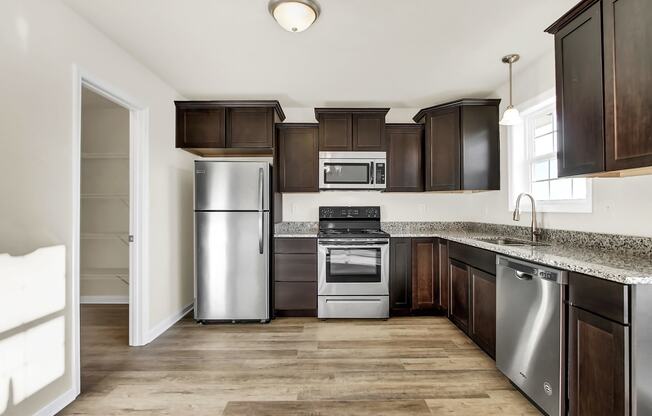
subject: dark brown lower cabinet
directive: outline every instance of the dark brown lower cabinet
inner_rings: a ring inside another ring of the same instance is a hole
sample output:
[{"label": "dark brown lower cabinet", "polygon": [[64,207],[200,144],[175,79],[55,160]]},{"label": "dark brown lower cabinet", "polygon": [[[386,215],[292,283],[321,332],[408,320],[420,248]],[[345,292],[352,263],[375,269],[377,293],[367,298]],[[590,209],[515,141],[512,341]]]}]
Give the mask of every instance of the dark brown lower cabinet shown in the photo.
[{"label": "dark brown lower cabinet", "polygon": [[317,302],[317,257],[316,238],[274,238],[273,272],[274,278],[274,306],[275,316],[316,316]]},{"label": "dark brown lower cabinet", "polygon": [[569,414],[575,416],[604,416],[629,415],[629,330],[628,326],[617,323],[587,311],[571,306],[569,316],[568,363]]},{"label": "dark brown lower cabinet", "polygon": [[389,278],[390,308],[390,313],[394,315],[403,315],[409,313],[412,305],[412,274],[411,238],[390,238],[390,274]]},{"label": "dark brown lower cabinet", "polygon": [[456,325],[466,333],[468,333],[469,324],[470,296],[470,274],[467,265],[454,259],[449,259],[450,269],[449,267],[450,281],[450,292],[449,317]]},{"label": "dark brown lower cabinet", "polygon": [[412,238],[412,310],[428,310],[435,309],[438,303],[438,289],[437,285],[438,265],[438,238]]},{"label": "dark brown lower cabinet", "polygon": [[448,251],[448,244],[447,240],[439,239],[438,244],[438,274],[439,298],[438,306],[448,314],[450,292],[449,288],[450,284],[449,274]]},{"label": "dark brown lower cabinet", "polygon": [[471,307],[470,334],[471,338],[493,358],[495,358],[496,332],[496,276],[490,274],[469,266],[471,287]]}]

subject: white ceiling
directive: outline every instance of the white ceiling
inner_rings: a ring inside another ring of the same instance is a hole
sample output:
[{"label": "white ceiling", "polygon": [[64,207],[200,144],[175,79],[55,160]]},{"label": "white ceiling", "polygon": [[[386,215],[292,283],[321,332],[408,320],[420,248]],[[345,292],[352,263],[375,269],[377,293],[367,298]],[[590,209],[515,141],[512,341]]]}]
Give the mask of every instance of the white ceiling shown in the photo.
[{"label": "white ceiling", "polygon": [[64,0],[67,4],[156,73],[185,97],[193,99],[278,99],[285,107],[358,106],[422,107],[461,97],[485,97],[507,81],[507,67],[499,60],[504,54],[515,52],[522,54],[522,59],[515,68],[516,73],[553,48],[553,37],[542,31],[575,4],[578,0],[319,0],[323,12],[313,27],[302,33],[290,33],[283,30],[267,12],[267,0]]}]

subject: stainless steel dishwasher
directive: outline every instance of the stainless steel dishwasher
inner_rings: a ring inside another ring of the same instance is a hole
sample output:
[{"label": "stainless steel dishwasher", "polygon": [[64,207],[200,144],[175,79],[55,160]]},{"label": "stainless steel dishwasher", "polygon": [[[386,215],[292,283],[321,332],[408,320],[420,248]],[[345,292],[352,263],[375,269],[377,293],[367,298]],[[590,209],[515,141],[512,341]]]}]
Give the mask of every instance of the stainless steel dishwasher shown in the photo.
[{"label": "stainless steel dishwasher", "polygon": [[502,256],[497,257],[496,365],[513,383],[538,406],[549,415],[564,415],[566,411],[565,406],[565,319],[566,315],[564,303],[566,296],[567,272],[554,269]]}]

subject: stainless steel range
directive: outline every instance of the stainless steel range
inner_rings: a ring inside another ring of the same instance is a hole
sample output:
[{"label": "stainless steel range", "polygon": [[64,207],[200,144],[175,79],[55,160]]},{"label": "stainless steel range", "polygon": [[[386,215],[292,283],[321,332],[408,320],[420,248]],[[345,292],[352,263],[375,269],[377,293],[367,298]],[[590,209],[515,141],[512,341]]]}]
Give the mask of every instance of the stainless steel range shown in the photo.
[{"label": "stainless steel range", "polygon": [[380,207],[319,207],[318,259],[318,318],[389,318],[389,235],[380,229]]}]

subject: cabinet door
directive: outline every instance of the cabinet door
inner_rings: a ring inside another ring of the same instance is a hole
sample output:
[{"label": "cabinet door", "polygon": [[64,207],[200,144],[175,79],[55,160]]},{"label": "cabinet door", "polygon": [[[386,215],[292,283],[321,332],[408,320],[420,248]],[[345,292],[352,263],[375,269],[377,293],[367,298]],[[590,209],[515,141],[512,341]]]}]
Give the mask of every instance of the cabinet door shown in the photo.
[{"label": "cabinet door", "polygon": [[319,188],[318,163],[318,127],[316,126],[285,126],[278,129],[279,179],[279,184],[280,192],[318,192]]},{"label": "cabinet door", "polygon": [[421,310],[434,309],[438,302],[437,278],[438,260],[438,247],[436,238],[412,238],[412,310]]},{"label": "cabinet door", "polygon": [[575,307],[570,307],[568,351],[569,414],[575,416],[604,416],[629,415],[629,374],[627,370],[629,366],[629,334],[628,327],[611,321]]},{"label": "cabinet door", "polygon": [[274,129],[274,110],[269,108],[228,108],[227,136],[227,145],[231,148],[272,148]]},{"label": "cabinet door", "polygon": [[470,306],[469,297],[469,287],[470,275],[468,266],[453,259],[449,259],[450,267],[450,289],[451,293],[450,298],[449,312],[450,318],[463,331],[468,333],[469,321],[469,310]]},{"label": "cabinet door", "polygon": [[353,114],[352,115],[352,150],[361,151],[385,151],[385,113],[378,114],[374,113],[369,114],[365,113]]},{"label": "cabinet door", "polygon": [[387,145],[387,152],[388,178],[387,191],[394,192],[420,192],[424,191],[423,182],[424,175],[423,170],[423,125],[394,126],[388,125],[386,129]]},{"label": "cabinet door", "polygon": [[489,354],[493,358],[495,358],[496,332],[496,277],[485,272],[470,267],[471,285],[471,313],[470,334],[471,338]]},{"label": "cabinet door", "polygon": [[348,151],[352,150],[351,114],[345,113],[324,113],[319,116],[319,151]]},{"label": "cabinet door", "polygon": [[558,149],[558,173],[560,177],[605,171],[603,112],[602,29],[600,3],[598,2],[584,12],[555,35],[555,52],[557,93]]},{"label": "cabinet door", "polygon": [[411,275],[412,269],[411,242],[411,238],[392,238],[390,241],[390,286],[389,290],[390,296],[390,310],[394,313],[408,313],[411,307],[412,286]]},{"label": "cabinet door", "polygon": [[460,171],[460,124],[459,107],[427,114],[425,132],[426,163],[425,170],[425,190],[430,191],[461,190]]},{"label": "cabinet door", "polygon": [[603,0],[605,103],[606,165],[607,170],[616,170],[652,166],[652,2],[648,0]]},{"label": "cabinet door", "polygon": [[176,147],[181,148],[225,148],[225,110],[223,107],[211,108],[176,108]]},{"label": "cabinet door", "polygon": [[461,107],[462,145],[461,190],[500,190],[500,150],[499,127],[499,113],[497,105],[470,105]]},{"label": "cabinet door", "polygon": [[303,311],[296,314],[303,316],[315,316],[314,312],[317,307],[317,282],[275,282],[275,291],[274,296],[277,313],[280,311]]},{"label": "cabinet door", "polygon": [[438,306],[442,309],[448,312],[449,306],[450,291],[449,289],[450,283],[449,274],[448,251],[448,241],[440,239],[438,245],[438,256],[439,262],[438,267],[439,299]]}]

